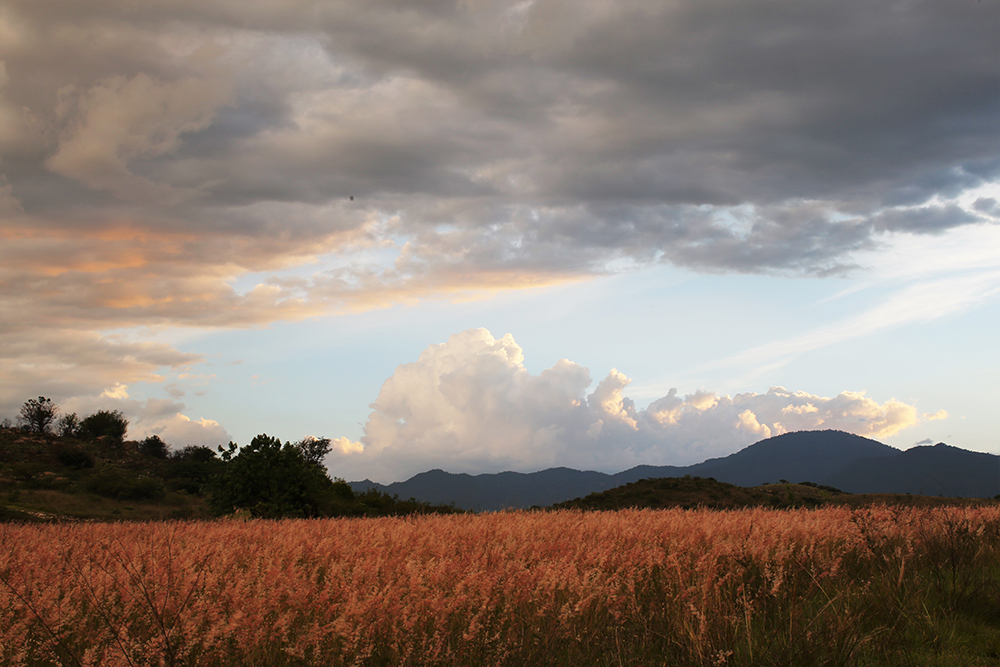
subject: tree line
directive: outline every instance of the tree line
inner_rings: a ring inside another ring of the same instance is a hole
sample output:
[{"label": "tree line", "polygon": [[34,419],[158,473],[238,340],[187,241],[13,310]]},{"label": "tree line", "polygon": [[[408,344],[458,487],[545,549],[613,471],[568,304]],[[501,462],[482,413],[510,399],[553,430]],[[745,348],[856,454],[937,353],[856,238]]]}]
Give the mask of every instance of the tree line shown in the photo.
[{"label": "tree line", "polygon": [[29,399],[22,405],[18,418],[18,425],[22,430],[42,434],[56,433],[61,436],[88,439],[107,437],[121,441],[127,433],[128,421],[120,411],[101,410],[82,419],[74,412],[59,417],[60,409],[51,399],[40,395],[37,399]]},{"label": "tree line", "polygon": [[242,447],[233,442],[213,448],[191,445],[174,449],[155,434],[140,441],[125,441],[129,421],[118,411],[102,410],[81,419],[74,413],[60,416],[59,407],[50,399],[42,396],[24,402],[15,427],[8,419],[0,424],[7,432],[30,434],[34,437],[15,441],[4,437],[0,457],[10,477],[27,486],[60,483],[59,491],[91,493],[124,501],[162,502],[170,493],[201,497],[212,516],[236,515],[263,518],[353,516],[376,516],[459,511],[451,506],[434,506],[413,500],[403,500],[373,489],[358,494],[344,479],[331,478],[323,462],[332,449],[329,438],[308,437],[292,443],[262,433]]}]

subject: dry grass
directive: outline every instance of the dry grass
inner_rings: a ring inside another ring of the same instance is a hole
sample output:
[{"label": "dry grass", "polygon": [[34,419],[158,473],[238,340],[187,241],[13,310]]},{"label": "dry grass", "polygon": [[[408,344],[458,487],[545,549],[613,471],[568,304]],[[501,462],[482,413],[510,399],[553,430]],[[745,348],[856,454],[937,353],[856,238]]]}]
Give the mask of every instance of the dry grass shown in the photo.
[{"label": "dry grass", "polygon": [[928,509],[879,507],[861,511],[844,508],[809,510],[554,512],[301,521],[239,521],[0,526],[0,661],[8,665],[435,665],[996,665],[1000,648],[1000,507]]}]

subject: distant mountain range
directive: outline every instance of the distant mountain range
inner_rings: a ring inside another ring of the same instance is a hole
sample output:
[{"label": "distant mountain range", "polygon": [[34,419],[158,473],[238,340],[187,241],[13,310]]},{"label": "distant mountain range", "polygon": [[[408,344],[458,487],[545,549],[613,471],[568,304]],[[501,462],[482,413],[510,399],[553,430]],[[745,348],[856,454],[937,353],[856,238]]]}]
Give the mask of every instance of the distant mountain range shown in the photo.
[{"label": "distant mountain range", "polygon": [[902,451],[870,439],[840,431],[826,430],[787,433],[757,442],[734,454],[688,466],[640,466],[615,474],[560,468],[554,468],[532,473],[508,472],[476,475],[448,473],[438,469],[419,474],[405,481],[382,485],[367,480],[350,483],[357,492],[374,488],[400,497],[438,504],[452,503],[463,509],[481,511],[547,506],[642,479],[691,476],[708,477],[739,486],[753,486],[784,480],[794,483],[808,481],[835,487],[850,493],[891,493],[956,497],[992,497],[1000,494],[1000,456],[964,450],[941,443]]}]

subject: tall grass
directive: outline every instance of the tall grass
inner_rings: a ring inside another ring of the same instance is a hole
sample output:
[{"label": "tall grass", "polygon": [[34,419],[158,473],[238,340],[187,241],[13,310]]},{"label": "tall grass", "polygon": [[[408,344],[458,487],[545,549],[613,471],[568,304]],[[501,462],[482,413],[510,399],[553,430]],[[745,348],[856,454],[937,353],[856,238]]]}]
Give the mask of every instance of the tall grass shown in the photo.
[{"label": "tall grass", "polygon": [[376,519],[0,526],[0,661],[6,665],[849,665],[997,664],[1000,652],[1000,580],[1000,508],[901,509],[883,507],[866,510],[653,511],[521,513]]}]

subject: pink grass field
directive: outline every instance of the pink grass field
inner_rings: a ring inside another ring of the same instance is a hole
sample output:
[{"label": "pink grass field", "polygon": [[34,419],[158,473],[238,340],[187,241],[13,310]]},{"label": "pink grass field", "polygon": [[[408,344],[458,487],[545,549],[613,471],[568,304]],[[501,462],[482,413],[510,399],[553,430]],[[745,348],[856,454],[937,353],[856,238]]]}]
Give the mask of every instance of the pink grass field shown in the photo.
[{"label": "pink grass field", "polygon": [[964,579],[996,562],[1000,549],[1000,506],[974,508],[767,510],[719,511],[522,512],[406,518],[27,525],[0,525],[0,661],[5,665],[222,665],[849,664],[876,649],[887,655],[898,647],[892,632],[920,632],[919,619],[899,631],[917,596],[943,600],[982,589],[989,581]]}]

